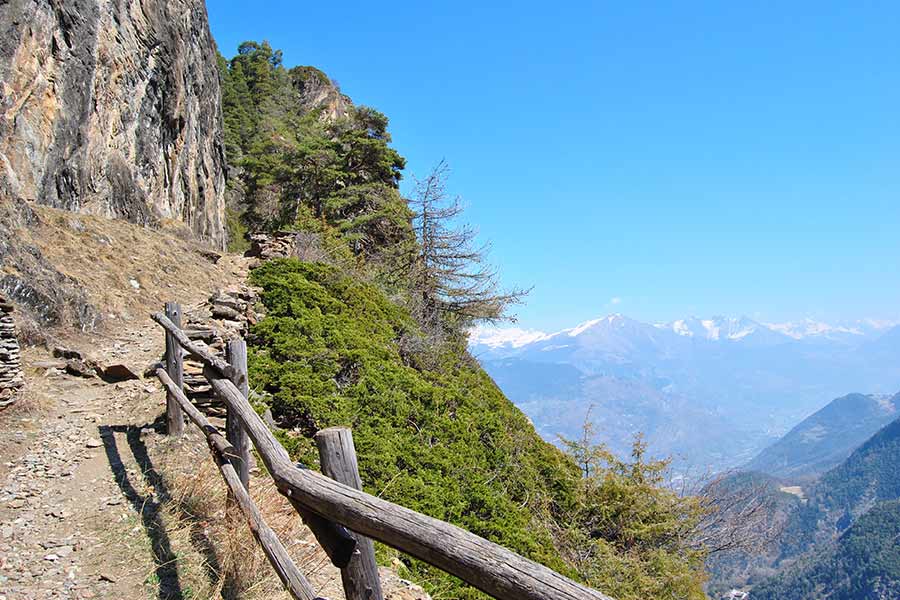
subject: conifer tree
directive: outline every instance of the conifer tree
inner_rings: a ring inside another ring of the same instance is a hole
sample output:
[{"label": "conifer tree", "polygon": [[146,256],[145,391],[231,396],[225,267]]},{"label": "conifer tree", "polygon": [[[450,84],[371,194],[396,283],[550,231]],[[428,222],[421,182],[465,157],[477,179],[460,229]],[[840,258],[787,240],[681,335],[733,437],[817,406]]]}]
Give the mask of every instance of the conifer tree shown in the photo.
[{"label": "conifer tree", "polygon": [[449,169],[445,161],[441,161],[426,178],[417,182],[414,197],[408,201],[413,214],[413,227],[419,242],[411,261],[411,279],[415,294],[421,302],[419,309],[421,322],[426,325],[454,324],[464,326],[477,321],[493,322],[507,318],[506,311],[509,305],[519,303],[528,290],[500,291],[497,272],[485,262],[489,246],[476,244],[476,231],[469,226],[457,224],[464,209],[459,198],[449,196],[446,185]]}]

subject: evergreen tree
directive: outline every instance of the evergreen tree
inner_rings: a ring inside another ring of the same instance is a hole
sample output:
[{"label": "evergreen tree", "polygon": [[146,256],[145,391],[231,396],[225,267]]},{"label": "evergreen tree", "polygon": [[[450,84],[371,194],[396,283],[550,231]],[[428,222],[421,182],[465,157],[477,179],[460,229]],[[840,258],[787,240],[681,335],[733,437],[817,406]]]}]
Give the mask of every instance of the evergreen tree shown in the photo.
[{"label": "evergreen tree", "polygon": [[693,543],[706,511],[702,498],[693,496],[681,496],[665,486],[665,473],[670,463],[665,460],[648,461],[646,457],[647,444],[639,437],[635,440],[630,461],[620,460],[604,446],[591,443],[594,437],[592,425],[587,422],[580,440],[562,440],[565,448],[583,473],[575,507],[560,526],[561,546],[568,562],[574,566],[582,580],[620,600],[643,600],[650,598],[706,599],[703,584],[706,578],[704,568],[705,550]]}]

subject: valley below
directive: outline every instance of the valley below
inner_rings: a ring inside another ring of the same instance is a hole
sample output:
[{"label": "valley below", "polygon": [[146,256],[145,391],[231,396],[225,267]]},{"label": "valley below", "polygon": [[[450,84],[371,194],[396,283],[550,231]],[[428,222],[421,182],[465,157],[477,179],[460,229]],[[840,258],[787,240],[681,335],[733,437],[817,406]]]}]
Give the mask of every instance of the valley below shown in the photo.
[{"label": "valley below", "polygon": [[747,319],[689,319],[663,324],[644,324],[620,315],[612,315],[552,334],[523,330],[474,330],[470,340],[471,350],[504,393],[526,413],[544,439],[560,445],[579,438],[589,421],[594,440],[619,457],[628,457],[635,436],[643,437],[652,456],[670,460],[668,476],[673,485],[699,490],[727,514],[752,525],[737,533],[733,547],[709,552],[707,596],[726,599],[828,599],[896,598],[900,566],[900,552],[889,540],[900,534],[897,444],[900,422],[900,349],[897,326],[859,322],[847,325],[813,323],[766,325]]}]

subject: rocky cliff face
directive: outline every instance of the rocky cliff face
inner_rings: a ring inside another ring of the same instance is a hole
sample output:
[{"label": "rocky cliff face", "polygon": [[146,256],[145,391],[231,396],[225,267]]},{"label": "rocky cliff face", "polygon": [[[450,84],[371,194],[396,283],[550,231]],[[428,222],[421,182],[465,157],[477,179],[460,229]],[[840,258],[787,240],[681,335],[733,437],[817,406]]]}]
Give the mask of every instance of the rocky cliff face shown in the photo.
[{"label": "rocky cliff face", "polygon": [[71,210],[105,215],[151,225],[167,218],[182,221],[201,238],[221,247],[224,242],[224,215],[225,161],[223,152],[219,82],[215,54],[203,0],[0,0],[0,194]]},{"label": "rocky cliff face", "polygon": [[319,109],[323,120],[332,121],[348,116],[353,106],[351,99],[347,96],[341,93],[336,84],[330,80],[326,74],[317,68],[308,66],[299,66],[291,69],[290,73],[293,87],[296,92],[299,106],[303,113]]}]

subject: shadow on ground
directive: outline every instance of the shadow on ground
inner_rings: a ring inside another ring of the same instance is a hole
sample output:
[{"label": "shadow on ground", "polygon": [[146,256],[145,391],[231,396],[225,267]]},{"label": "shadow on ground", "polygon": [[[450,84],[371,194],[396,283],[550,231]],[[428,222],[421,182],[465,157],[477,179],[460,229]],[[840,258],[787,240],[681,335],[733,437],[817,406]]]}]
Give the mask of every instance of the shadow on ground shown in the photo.
[{"label": "shadow on ground", "polygon": [[[139,514],[146,534],[151,543],[160,600],[182,600],[186,598],[179,576],[177,555],[173,550],[163,517],[164,508],[174,503],[164,479],[155,468],[140,432],[149,428],[164,432],[163,418],[151,424],[142,426],[132,425],[105,425],[98,427],[110,467],[121,491],[134,510]],[[175,506],[181,517],[190,522],[190,539],[196,550],[203,555],[208,578],[214,587],[219,581],[222,574],[218,557],[196,516],[187,513],[179,506]],[[128,450],[132,455],[139,468],[140,476],[150,491],[147,495],[140,494],[130,478],[117,442],[116,433],[124,434]],[[234,598],[230,581],[226,579],[222,595],[224,599]]]}]

